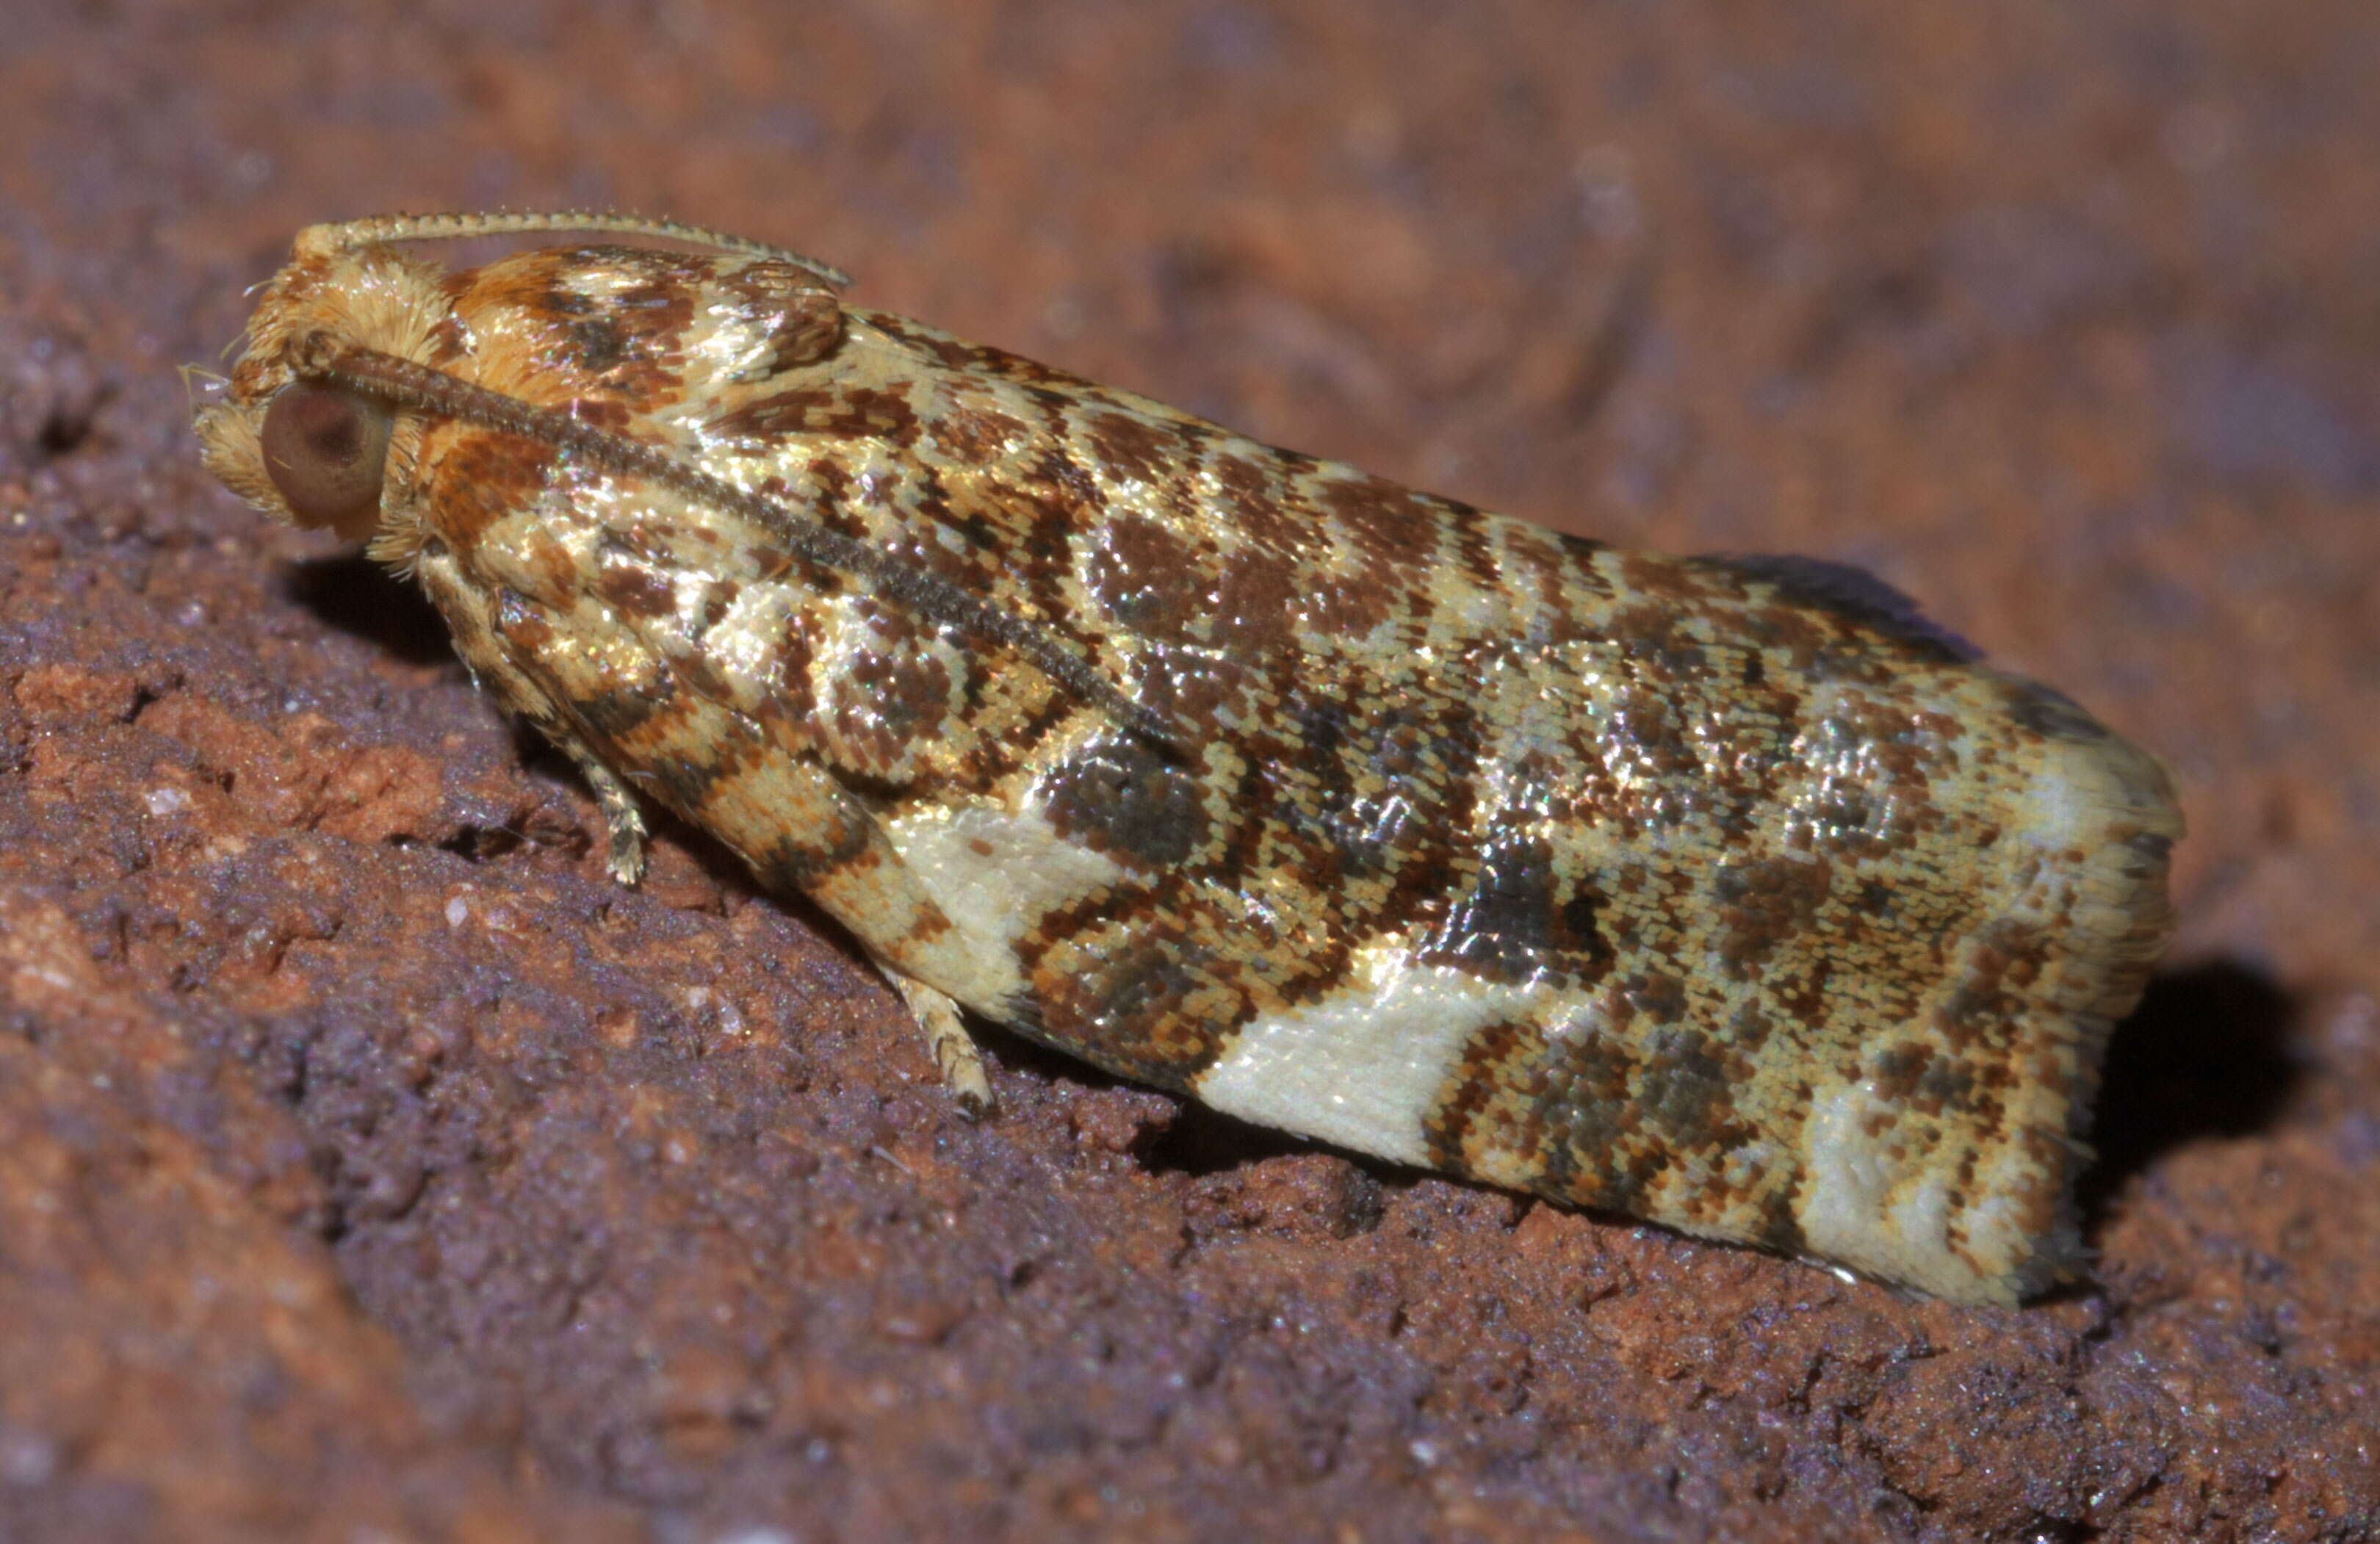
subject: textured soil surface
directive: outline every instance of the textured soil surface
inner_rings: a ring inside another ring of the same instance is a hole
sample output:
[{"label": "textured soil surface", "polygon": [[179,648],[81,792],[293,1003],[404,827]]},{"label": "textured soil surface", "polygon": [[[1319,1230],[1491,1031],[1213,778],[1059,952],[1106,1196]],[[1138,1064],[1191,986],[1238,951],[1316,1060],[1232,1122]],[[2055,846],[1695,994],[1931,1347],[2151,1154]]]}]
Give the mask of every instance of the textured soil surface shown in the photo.
[{"label": "textured soil surface", "polygon": [[[2076,1539],[2356,1540],[2380,1536],[2380,13],[2368,1],[1755,5],[1001,3],[206,6],[12,0],[0,53],[0,1539]],[[2112,1055],[2087,1203],[2096,1282],[2014,1313],[1950,1308],[1790,1262],[1304,1149],[998,1039],[995,1121],[959,1120],[892,994],[814,914],[759,894],[697,833],[665,829],[643,889],[611,884],[586,789],[469,687],[424,604],[355,556],[252,517],[198,470],[176,366],[213,363],[300,224],[385,209],[571,203],[658,210],[809,249],[860,274],[856,298],[1158,395],[1263,436],[1579,531],[1675,551],[1801,551],[1872,566],[2011,667],[2057,682],[2173,765],[2193,831],[2177,857],[2181,939]]]}]

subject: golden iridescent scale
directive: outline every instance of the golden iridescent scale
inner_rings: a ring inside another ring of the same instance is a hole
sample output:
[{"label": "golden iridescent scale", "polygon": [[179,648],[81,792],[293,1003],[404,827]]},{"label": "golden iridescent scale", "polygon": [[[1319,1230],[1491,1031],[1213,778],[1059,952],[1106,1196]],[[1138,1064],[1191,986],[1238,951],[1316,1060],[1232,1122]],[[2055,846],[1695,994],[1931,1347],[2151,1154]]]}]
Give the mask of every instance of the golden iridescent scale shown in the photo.
[{"label": "golden iridescent scale", "polygon": [[[2073,1265],[2068,1197],[2104,1042],[2169,931],[2166,858],[2181,823],[2157,764],[2052,690],[1988,669],[1876,580],[1825,563],[1626,553],[1405,489],[839,298],[840,274],[792,253],[711,233],[605,215],[396,217],[309,229],[261,298],[227,393],[198,415],[208,466],[238,494],[274,516],[340,530],[424,587],[475,674],[584,768],[610,821],[613,871],[636,878],[647,797],[710,832],[772,888],[804,892],[846,924],[911,1003],[957,1093],[989,1100],[960,1007],[1126,1076],[1346,1149],[1832,1261],[1961,1301],[2010,1303]],[[454,273],[398,250],[427,237],[589,229],[688,241],[696,253],[604,245],[536,250]]]}]

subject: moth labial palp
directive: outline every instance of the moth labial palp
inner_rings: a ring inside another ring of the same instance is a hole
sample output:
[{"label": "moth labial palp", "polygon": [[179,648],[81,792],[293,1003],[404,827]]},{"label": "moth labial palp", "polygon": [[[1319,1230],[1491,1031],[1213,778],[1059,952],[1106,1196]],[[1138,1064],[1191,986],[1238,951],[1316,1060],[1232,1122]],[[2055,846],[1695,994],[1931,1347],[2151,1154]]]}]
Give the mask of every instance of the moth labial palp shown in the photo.
[{"label": "moth labial palp", "polygon": [[[772,889],[802,892],[842,921],[897,984],[971,1106],[990,1094],[959,1029],[960,1007],[1110,1069],[1351,1149],[1824,1260],[1964,1302],[2011,1303],[2078,1265],[2070,1195],[2101,1052],[2171,928],[2165,870],[2181,823],[2163,770],[2057,692],[1992,669],[1887,586],[1827,562],[1625,553],[1413,491],[841,298],[842,274],[795,252],[664,222],[583,214],[393,217],[310,229],[261,296],[227,392],[197,419],[209,468],[265,512],[353,538],[423,586],[477,677],[587,769],[613,832],[612,869],[632,879],[647,796],[716,837]],[[602,237],[450,271],[402,249],[421,239],[542,231]]]}]

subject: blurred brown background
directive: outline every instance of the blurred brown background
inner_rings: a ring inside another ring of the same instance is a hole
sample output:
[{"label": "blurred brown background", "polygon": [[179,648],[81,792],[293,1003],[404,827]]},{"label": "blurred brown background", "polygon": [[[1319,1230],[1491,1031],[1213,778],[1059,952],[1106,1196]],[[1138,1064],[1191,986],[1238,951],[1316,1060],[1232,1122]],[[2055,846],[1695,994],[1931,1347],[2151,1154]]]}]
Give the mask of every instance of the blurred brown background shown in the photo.
[{"label": "blurred brown background", "polygon": [[[102,5],[13,0],[0,50],[0,1538],[2308,1539],[2380,1532],[2380,14],[2366,1],[1938,4],[1349,3]],[[562,203],[661,211],[810,249],[859,274],[856,296],[1438,491],[1630,544],[1814,553],[1871,565],[2007,664],[2054,681],[2171,761],[2194,830],[2180,854],[2180,942],[2113,1055],[2088,1203],[2098,1282],[2015,1314],[1951,1309],[1803,1267],[1297,1148],[1000,1040],[997,1122],[957,1122],[889,991],[803,912],[760,898],[697,836],[667,833],[642,892],[609,885],[582,786],[470,690],[425,607],[355,558],[249,517],[196,469],[177,365],[214,361],[300,224],[381,210]]]}]

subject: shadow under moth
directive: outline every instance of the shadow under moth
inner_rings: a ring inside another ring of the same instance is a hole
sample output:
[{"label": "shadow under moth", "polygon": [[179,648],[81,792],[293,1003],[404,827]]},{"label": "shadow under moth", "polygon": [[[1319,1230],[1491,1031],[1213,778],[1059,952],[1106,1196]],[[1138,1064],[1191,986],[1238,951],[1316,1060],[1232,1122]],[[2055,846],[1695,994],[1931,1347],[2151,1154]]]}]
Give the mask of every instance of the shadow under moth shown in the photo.
[{"label": "shadow under moth", "polygon": [[[213,474],[267,514],[340,533],[427,590],[474,675],[577,762],[602,806],[616,877],[639,874],[645,798],[671,808],[739,855],[767,888],[804,893],[845,925],[910,1003],[955,1094],[980,1108],[990,1095],[961,1008],[1112,1071],[1343,1149],[1828,1261],[1961,1302],[2010,1304],[2075,1268],[2081,1252],[2069,1198],[2105,1041],[2171,930],[2166,869],[2182,823],[2160,766],[2055,691],[1989,668],[1878,580],[1815,560],[1632,553],[1424,494],[838,298],[844,275],[783,249],[663,222],[578,214],[386,217],[309,227],[259,298],[237,369],[196,424]],[[527,232],[611,237],[451,271],[406,249],[421,240]]]}]

